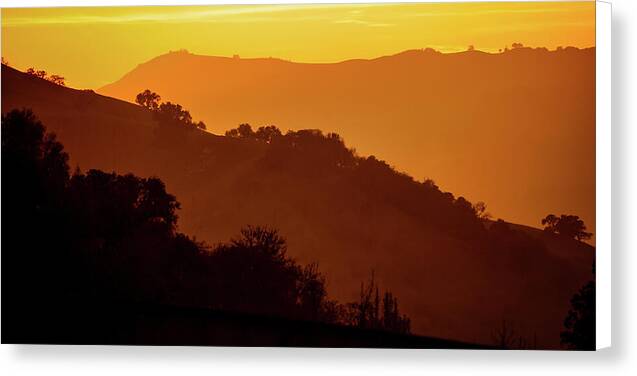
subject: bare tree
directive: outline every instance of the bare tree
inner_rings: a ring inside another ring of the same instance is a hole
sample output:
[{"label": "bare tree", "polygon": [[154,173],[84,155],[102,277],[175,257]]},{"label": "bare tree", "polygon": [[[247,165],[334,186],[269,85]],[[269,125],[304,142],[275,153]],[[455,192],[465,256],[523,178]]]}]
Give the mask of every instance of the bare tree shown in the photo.
[{"label": "bare tree", "polygon": [[502,320],[501,326],[492,332],[492,338],[494,345],[501,349],[512,349],[516,342],[516,334],[510,324],[508,324],[506,320]]},{"label": "bare tree", "polygon": [[515,349],[519,350],[526,349],[537,349],[537,339],[535,334],[532,342],[529,342],[527,339],[520,335],[514,330],[513,325],[505,320],[502,320],[501,325],[492,332],[492,341],[495,346],[500,349]]},{"label": "bare tree", "polygon": [[485,211],[487,210],[486,204],[484,202],[480,201],[473,205],[473,208],[478,218],[484,221],[486,221],[492,218],[492,216],[489,212]]},{"label": "bare tree", "polygon": [[360,287],[359,301],[348,304],[349,312],[349,318],[345,321],[350,325],[356,326],[362,328],[377,329],[401,333],[410,333],[410,320],[407,316],[400,313],[398,306],[398,299],[390,292],[386,290],[381,303],[380,290],[375,281],[375,274],[373,270],[369,281],[366,285],[363,281]]}]

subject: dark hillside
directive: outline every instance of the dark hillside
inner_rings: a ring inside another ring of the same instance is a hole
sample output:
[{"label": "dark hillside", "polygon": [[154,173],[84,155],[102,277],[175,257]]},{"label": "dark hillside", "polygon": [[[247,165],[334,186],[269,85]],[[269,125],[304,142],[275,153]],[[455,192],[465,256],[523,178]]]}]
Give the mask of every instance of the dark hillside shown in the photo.
[{"label": "dark hillside", "polygon": [[398,295],[402,309],[412,318],[412,331],[418,334],[482,343],[489,342],[493,331],[504,319],[514,324],[517,332],[528,339],[537,334],[538,347],[556,347],[559,343],[559,333],[573,293],[589,279],[594,250],[573,240],[555,241],[512,228],[485,229],[466,200],[441,191],[431,182],[422,183],[395,171],[384,162],[372,157],[358,157],[347,149],[339,137],[314,131],[298,131],[269,142],[258,139],[216,136],[198,129],[168,129],[156,123],[150,113],[138,106],[93,93],[64,88],[24,74],[2,65],[2,112],[17,108],[31,108],[49,130],[55,132],[71,156],[70,165],[147,176],[158,175],[181,202],[179,230],[211,244],[226,241],[246,224],[267,225],[278,229],[288,240],[289,254],[304,263],[317,261],[327,276],[330,295],[341,301],[353,301],[360,282],[374,269],[380,282]]}]

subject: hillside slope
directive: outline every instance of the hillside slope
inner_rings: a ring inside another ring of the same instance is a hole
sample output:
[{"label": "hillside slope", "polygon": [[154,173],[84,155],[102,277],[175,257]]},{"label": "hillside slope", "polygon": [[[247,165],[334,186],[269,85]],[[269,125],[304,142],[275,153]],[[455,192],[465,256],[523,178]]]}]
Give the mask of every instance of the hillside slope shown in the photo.
[{"label": "hillside slope", "polygon": [[518,333],[530,339],[536,334],[539,347],[556,347],[571,295],[589,279],[595,249],[583,243],[567,240],[516,243],[513,236],[488,232],[454,206],[452,197],[395,172],[383,163],[371,158],[352,160],[349,153],[339,145],[311,135],[297,140],[295,147],[217,136],[198,130],[164,129],[156,124],[149,113],[137,106],[93,93],[64,88],[2,66],[2,111],[24,107],[31,108],[51,131],[55,132],[70,154],[72,166],[129,172],[142,176],[156,175],[166,182],[168,192],[174,193],[182,204],[180,230],[211,243],[225,241],[246,224],[262,224],[277,227],[288,240],[290,254],[303,263],[318,261],[321,269],[327,274],[330,293],[341,302],[355,300],[360,282],[374,269],[380,283],[395,292],[400,299],[400,305],[411,318],[415,333],[474,342],[489,342],[493,331],[503,319],[514,324]]},{"label": "hillside slope", "polygon": [[117,81],[98,90],[102,94],[130,101],[143,89],[150,89],[190,109],[196,118],[204,120],[214,133],[219,134],[244,122],[257,126],[273,124],[284,130],[315,129],[338,133],[364,155],[375,155],[418,179],[432,178],[444,189],[467,196],[470,200],[488,202],[491,213],[514,222],[534,226],[548,213],[580,215],[595,233],[595,49],[568,48],[558,51],[521,48],[498,54],[490,54],[477,51],[443,54],[430,50],[414,50],[370,60],[353,60],[330,64],[304,64],[275,59],[243,59],[196,55],[181,51],[160,56],[140,65]]}]

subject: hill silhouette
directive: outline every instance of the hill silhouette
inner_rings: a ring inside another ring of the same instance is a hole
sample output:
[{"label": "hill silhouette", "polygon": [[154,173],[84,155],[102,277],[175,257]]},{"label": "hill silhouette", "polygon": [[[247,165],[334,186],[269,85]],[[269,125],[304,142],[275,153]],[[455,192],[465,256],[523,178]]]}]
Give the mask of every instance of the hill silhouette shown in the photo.
[{"label": "hill silhouette", "polygon": [[[287,256],[286,240],[273,228],[248,226],[228,242],[211,247],[176,231],[179,203],[158,177],[141,178],[131,174],[122,175],[95,170],[69,172],[68,156],[63,147],[30,110],[12,110],[2,115],[3,217],[3,270],[2,301],[3,343],[106,343],[182,345],[197,343],[203,345],[309,345],[340,346],[357,343],[363,346],[459,346],[463,344],[429,338],[410,338],[410,319],[400,312],[397,299],[389,290],[382,293],[373,278],[362,288],[359,301],[343,304],[329,298],[325,289],[325,280],[316,263],[302,266]],[[331,324],[322,336],[317,330],[319,323]],[[175,126],[174,122],[162,118],[163,126]],[[34,227],[39,232],[37,237],[31,237]],[[346,326],[362,330],[347,331]],[[347,340],[348,332],[356,337]],[[193,126],[183,121],[180,126]],[[250,330],[249,337],[241,333]]]},{"label": "hill silhouette", "polygon": [[[149,89],[185,106],[209,125],[212,132],[219,134],[243,122],[257,126],[274,124],[283,130],[314,129],[338,133],[363,155],[375,155],[418,179],[432,177],[444,189],[467,196],[471,201],[486,201],[494,215],[527,225],[534,225],[549,212],[579,214],[595,234],[595,111],[595,49],[566,48],[555,51],[522,47],[496,54],[473,51],[445,54],[430,50],[413,50],[369,60],[359,59],[330,64],[297,63],[273,58],[247,59],[195,55],[182,51],[162,55],[140,65],[115,82],[98,89],[99,93],[132,102],[138,92]],[[513,181],[519,189],[509,189]]]},{"label": "hill silhouette", "polygon": [[[258,138],[217,136],[198,129],[166,129],[157,123],[150,112],[138,106],[93,93],[65,88],[2,66],[2,110],[29,107],[56,134],[71,156],[70,165],[147,176],[159,176],[181,201],[179,230],[213,244],[225,241],[247,224],[263,224],[278,228],[288,240],[288,253],[302,263],[317,262],[327,276],[330,295],[341,301],[354,301],[358,284],[374,269],[378,279],[401,298],[401,308],[411,319],[414,333],[474,342],[486,343],[504,318],[514,324],[517,332],[527,338],[537,337],[538,347],[558,347],[562,325],[572,295],[589,279],[594,249],[585,243],[564,239],[536,230],[507,225],[483,226],[467,201],[441,191],[431,182],[418,182],[391,169],[386,163],[371,157],[358,157],[346,148],[339,137],[314,131],[293,132],[278,142],[266,142]],[[520,189],[509,183],[507,190]]]}]

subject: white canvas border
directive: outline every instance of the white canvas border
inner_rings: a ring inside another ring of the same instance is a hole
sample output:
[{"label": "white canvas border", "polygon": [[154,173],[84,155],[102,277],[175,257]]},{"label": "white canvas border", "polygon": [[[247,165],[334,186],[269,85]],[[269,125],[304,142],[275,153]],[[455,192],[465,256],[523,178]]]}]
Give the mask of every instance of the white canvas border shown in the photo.
[{"label": "white canvas border", "polygon": [[611,30],[612,4],[599,1],[596,4],[596,261],[596,348],[601,349],[611,346],[611,182]]},{"label": "white canvas border", "polygon": [[[611,23],[612,7],[610,3],[597,1],[596,6],[596,235],[596,328],[597,350],[611,346],[611,203],[611,55]],[[57,0],[53,2],[45,0],[3,0],[0,6],[5,7],[89,6],[146,5],[185,5],[208,4],[236,4],[335,3],[368,3],[378,2],[397,3],[428,2],[424,0],[228,0],[187,0],[182,3],[172,0]],[[430,2],[508,2],[516,0],[435,0]],[[550,0],[525,0],[529,1],[552,1]]]}]

